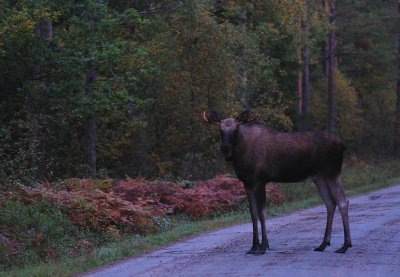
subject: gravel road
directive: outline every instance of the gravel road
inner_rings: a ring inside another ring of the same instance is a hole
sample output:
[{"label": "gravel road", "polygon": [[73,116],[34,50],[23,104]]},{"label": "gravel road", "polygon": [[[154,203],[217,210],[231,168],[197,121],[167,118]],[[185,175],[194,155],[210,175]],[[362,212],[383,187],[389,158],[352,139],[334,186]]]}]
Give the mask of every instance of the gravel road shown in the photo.
[{"label": "gravel road", "polygon": [[83,276],[101,277],[110,276],[205,276],[209,277],[214,276],[325,276],[400,276],[400,184],[389,188],[377,191],[358,197],[350,198],[349,216],[353,247],[348,250],[346,254],[338,254],[333,251],[342,246],[343,240],[343,232],[340,214],[336,212],[331,244],[324,252],[313,252],[313,248],[319,246],[322,240],[325,226],[326,217],[325,206],[320,206],[283,216],[267,219],[267,225],[270,248],[265,255],[257,256],[244,254],[251,247],[252,229],[250,224],[239,225],[199,236],[194,238],[139,257],[125,260],[99,269]]}]

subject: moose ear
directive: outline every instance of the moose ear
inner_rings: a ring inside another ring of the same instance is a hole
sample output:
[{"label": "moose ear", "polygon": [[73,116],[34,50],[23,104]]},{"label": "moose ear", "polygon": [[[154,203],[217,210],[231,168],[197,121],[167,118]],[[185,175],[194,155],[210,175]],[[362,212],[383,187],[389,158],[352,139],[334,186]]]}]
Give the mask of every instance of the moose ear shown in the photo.
[{"label": "moose ear", "polygon": [[236,118],[235,120],[238,122],[243,123],[249,122],[248,121],[250,114],[249,110],[245,109],[247,110],[242,111]]},{"label": "moose ear", "polygon": [[241,112],[241,113],[235,120],[240,123],[247,123],[251,122],[256,121],[259,119],[260,115],[257,111],[256,113],[250,115],[250,111],[249,110],[245,110]]},{"label": "moose ear", "polygon": [[208,123],[215,124],[217,124],[221,122],[222,118],[220,114],[214,111],[203,111],[202,116],[203,120]]}]

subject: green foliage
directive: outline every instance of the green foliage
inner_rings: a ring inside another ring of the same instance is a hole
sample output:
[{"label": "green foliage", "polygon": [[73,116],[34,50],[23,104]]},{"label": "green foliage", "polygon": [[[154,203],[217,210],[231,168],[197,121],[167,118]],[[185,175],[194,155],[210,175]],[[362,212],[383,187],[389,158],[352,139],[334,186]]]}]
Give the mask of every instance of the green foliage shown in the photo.
[{"label": "green foliage", "polygon": [[[88,115],[95,115],[98,123],[106,128],[99,128],[99,139],[100,161],[106,161],[102,167],[108,167],[122,156],[118,147],[130,143],[128,135],[143,127],[140,119],[136,122],[132,119],[136,111],[130,106],[137,106],[140,113],[148,100],[141,96],[141,103],[137,104],[135,92],[140,81],[149,78],[155,71],[155,67],[148,62],[148,53],[145,46],[138,45],[135,34],[130,31],[129,26],[139,27],[147,22],[133,9],[128,9],[119,14],[109,10],[106,4],[93,1],[87,1],[79,5],[69,1],[65,2],[61,5],[48,5],[47,1],[31,3],[22,1],[17,9],[10,8],[3,11],[5,17],[4,24],[12,21],[12,25],[5,24],[3,48],[6,54],[2,66],[8,69],[2,77],[1,86],[5,89],[2,98],[3,113],[1,119],[6,124],[0,137],[5,144],[1,151],[8,163],[0,168],[1,175],[10,180],[25,181],[36,177],[45,178],[85,174],[81,151],[82,131],[84,120]],[[85,70],[90,65],[96,68],[97,80],[93,96],[88,97],[85,91]],[[53,21],[53,36],[48,40],[39,39],[34,32],[40,22],[45,19]],[[14,78],[14,72],[21,72]],[[27,48],[27,43],[34,46]],[[8,121],[13,112],[15,115]],[[64,168],[63,164],[71,165]],[[21,58],[15,60],[15,55]]]},{"label": "green foliage", "polygon": [[42,201],[34,203],[30,205],[25,205],[20,202],[9,201],[0,207],[0,223],[1,227],[0,250],[0,268],[5,268],[52,260],[64,255],[64,250],[74,248],[75,241],[72,236],[76,231],[67,217],[56,207],[47,200]]},{"label": "green foliage", "polygon": [[395,96],[395,81],[398,75],[396,67],[396,57],[398,57],[396,42],[393,38],[398,30],[399,15],[398,8],[394,2],[387,2],[367,1],[363,3],[355,1],[344,1],[338,8],[338,12],[342,14],[343,20],[338,21],[338,30],[343,36],[343,40],[338,50],[338,57],[342,57],[340,66],[343,73],[347,78],[351,78],[351,84],[356,90],[358,106],[362,120],[362,124],[358,125],[357,143],[353,145],[356,151],[367,156],[373,154],[383,156],[392,154],[394,130]]},{"label": "green foliage", "polygon": [[[323,46],[328,31],[334,28],[338,35],[337,56],[338,69],[336,73],[337,129],[351,152],[361,156],[386,156],[392,153],[395,119],[396,46],[394,40],[399,18],[390,1],[376,2],[343,1],[337,3],[338,15],[335,27],[328,24],[328,16],[321,2],[285,1],[183,1],[165,0],[154,3],[150,1],[77,1],[22,0],[0,2],[0,141],[0,182],[34,184],[36,179],[54,179],[86,176],[89,171],[84,144],[87,118],[93,118],[96,124],[96,154],[98,175],[104,177],[139,176],[192,179],[205,178],[229,170],[218,153],[218,136],[216,131],[201,124],[199,114],[206,109],[218,110],[227,116],[234,116],[244,108],[260,110],[264,123],[281,130],[293,130],[297,107],[297,74],[303,65],[299,60],[299,54],[305,45],[309,49],[311,78],[310,129],[325,129],[327,102],[327,81],[322,68],[325,60]],[[89,85],[86,79],[90,68],[97,77]],[[302,29],[301,22],[307,22],[308,34]]]},{"label": "green foliage", "polygon": [[[362,127],[364,124],[364,120],[362,116],[362,111],[358,101],[356,88],[352,86],[350,82],[338,69],[335,73],[335,95],[337,106],[337,122],[338,126],[337,131],[340,136],[347,142],[347,147],[351,150],[361,143]],[[327,108],[328,96],[325,89],[327,82],[326,78],[322,77],[319,81],[315,82],[312,88],[311,94],[310,121],[315,128],[322,130],[325,128],[327,120]]]},{"label": "green foliage", "polygon": [[367,185],[379,182],[383,182],[387,179],[398,177],[398,172],[400,172],[400,164],[397,160],[381,161],[375,161],[376,165],[370,162],[361,161],[354,156],[351,156],[343,170],[343,179],[347,189],[352,190],[357,188],[363,185]]}]

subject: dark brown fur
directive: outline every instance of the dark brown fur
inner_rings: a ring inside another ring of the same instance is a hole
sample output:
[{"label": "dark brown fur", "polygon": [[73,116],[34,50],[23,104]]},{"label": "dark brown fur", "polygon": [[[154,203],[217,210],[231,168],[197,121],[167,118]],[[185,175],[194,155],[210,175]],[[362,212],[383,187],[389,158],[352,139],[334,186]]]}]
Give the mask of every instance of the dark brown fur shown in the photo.
[{"label": "dark brown fur", "polygon": [[[338,205],[343,221],[345,242],[343,246],[335,252],[344,254],[351,245],[348,215],[348,201],[345,196],[341,176],[341,168],[345,146],[337,135],[326,132],[319,132],[285,133],[276,131],[261,124],[251,124],[248,112],[242,113],[237,119],[229,118],[223,119],[215,112],[203,113],[203,118],[208,122],[218,124],[221,132],[221,150],[227,161],[232,161],[234,169],[238,177],[244,184],[248,198],[253,227],[253,245],[247,253],[252,254],[263,254],[269,247],[265,227],[266,206],[265,185],[269,182],[298,182],[312,177],[326,206],[328,215],[324,239],[321,245],[313,250],[322,252],[330,243],[334,211]],[[261,244],[258,235],[258,220],[261,225]]]}]

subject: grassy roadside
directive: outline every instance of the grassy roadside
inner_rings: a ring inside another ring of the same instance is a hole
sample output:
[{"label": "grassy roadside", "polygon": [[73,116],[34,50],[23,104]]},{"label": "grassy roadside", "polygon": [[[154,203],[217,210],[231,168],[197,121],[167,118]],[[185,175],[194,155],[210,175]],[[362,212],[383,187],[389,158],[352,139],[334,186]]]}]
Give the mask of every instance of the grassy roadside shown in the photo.
[{"label": "grassy roadside", "polygon": [[[2,276],[69,276],[87,271],[102,265],[166,246],[177,241],[202,233],[240,223],[249,222],[248,210],[245,204],[234,212],[214,216],[212,219],[197,221],[191,221],[186,218],[178,217],[174,218],[173,228],[154,235],[142,236],[135,236],[130,238],[126,238],[115,243],[111,243],[94,250],[90,256],[78,258],[66,258],[57,263],[42,264],[21,269],[17,269],[9,272],[4,272],[0,274]],[[395,184],[400,183],[400,178],[391,178],[399,173],[399,164],[387,163],[372,167],[364,165],[346,169],[344,171],[344,178],[346,185],[346,192],[348,196],[357,195]],[[282,185],[283,190],[291,197],[302,195],[300,199],[291,201],[280,206],[273,206],[269,207],[270,216],[274,216],[317,205],[322,202],[316,194],[316,190],[311,183],[306,183],[295,185]],[[360,185],[363,183],[369,185]]]}]

